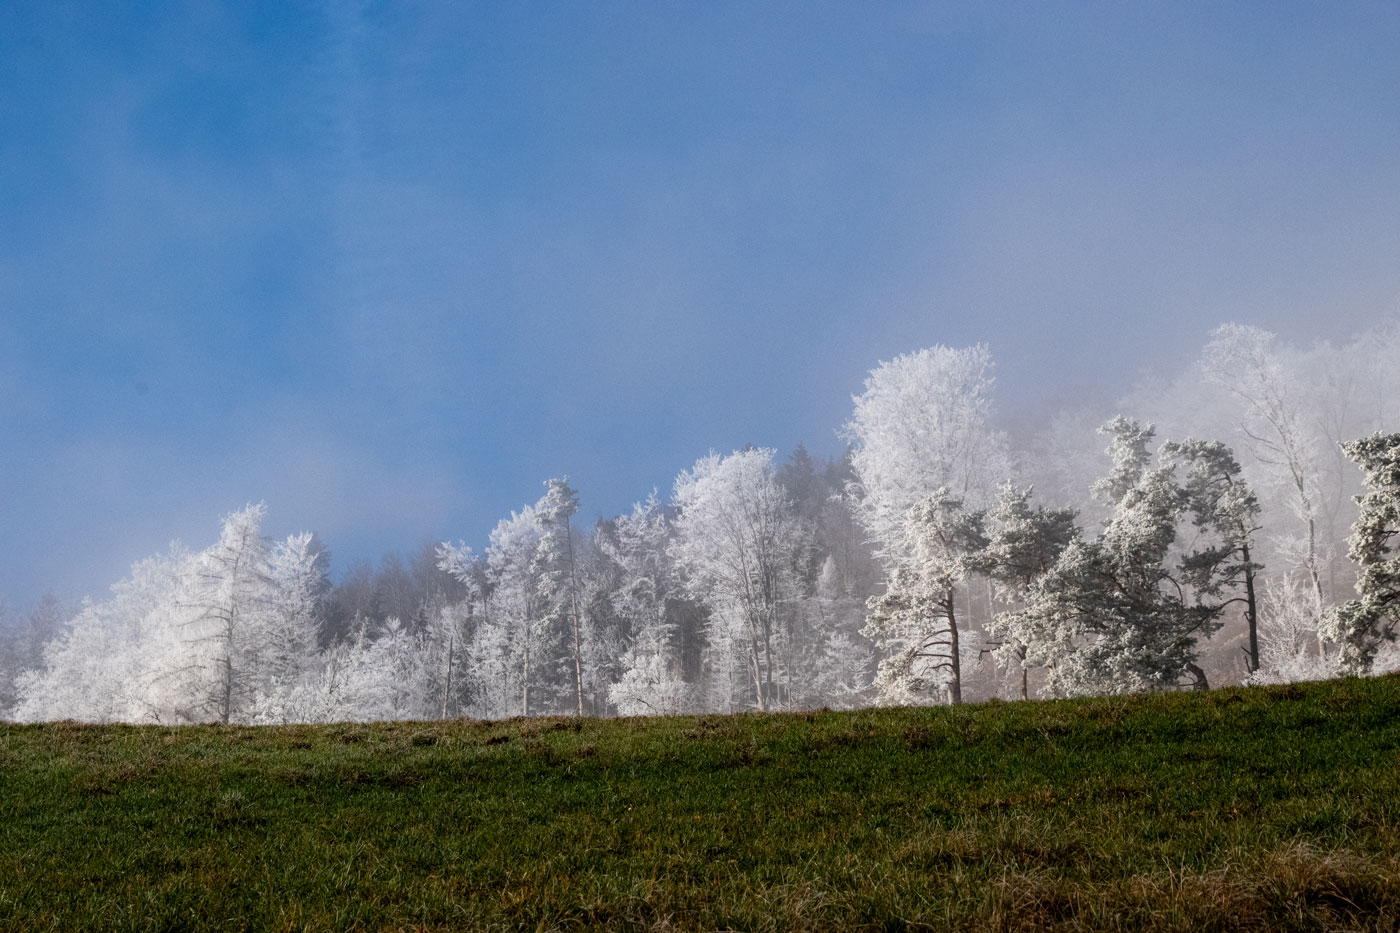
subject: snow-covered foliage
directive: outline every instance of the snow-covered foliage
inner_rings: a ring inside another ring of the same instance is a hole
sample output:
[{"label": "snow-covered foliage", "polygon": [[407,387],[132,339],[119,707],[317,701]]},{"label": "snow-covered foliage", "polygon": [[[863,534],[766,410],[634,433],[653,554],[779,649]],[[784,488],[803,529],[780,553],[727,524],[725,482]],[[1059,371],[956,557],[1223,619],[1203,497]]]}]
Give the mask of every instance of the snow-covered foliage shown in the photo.
[{"label": "snow-covered foliage", "polygon": [[1332,676],[1331,666],[1322,651],[1314,591],[1298,577],[1285,575],[1264,581],[1260,600],[1260,668],[1248,677],[1250,683],[1266,684],[1317,680]]},{"label": "snow-covered foliage", "polygon": [[635,504],[631,512],[614,520],[610,535],[599,537],[602,551],[620,571],[620,582],[613,596],[613,607],[626,622],[632,637],[621,658],[619,679],[609,689],[609,700],[620,715],[674,714],[690,711],[694,706],[694,686],[685,681],[678,646],[677,626],[668,618],[667,607],[678,587],[669,546],[671,531],[664,509],[654,493],[644,502]]},{"label": "snow-covered foliage", "polygon": [[1257,327],[1230,324],[1215,330],[1189,372],[1155,378],[1124,400],[1104,439],[1094,429],[1106,414],[1088,407],[1049,414],[1015,450],[994,420],[990,351],[936,346],[877,365],[842,430],[852,447],[822,463],[799,446],[782,465],[767,448],[704,457],[678,477],[670,503],[652,496],[626,514],[581,527],[578,494],[562,479],[547,480],[544,496],[497,523],[484,550],[430,542],[408,557],[350,566],[332,586],[326,549],[309,533],[270,541],[261,504],[230,513],[206,550],[172,549],[137,563],[107,598],[67,608],[52,598],[28,614],[25,631],[0,631],[0,702],[14,719],[248,723],[556,714],[622,715],[956,701],[965,698],[1177,689],[1223,682],[1263,683],[1398,669],[1400,489],[1400,318],[1345,343],[1296,347]]},{"label": "snow-covered foliage", "polygon": [[484,672],[491,672],[490,688],[485,691],[477,711],[487,716],[526,715],[543,710],[546,698],[540,695],[541,667],[553,659],[555,645],[546,621],[536,556],[544,533],[531,505],[498,522],[492,532],[486,554],[486,573],[489,592],[473,646],[474,659]]},{"label": "snow-covered foliage", "polygon": [[577,492],[568,485],[566,477],[546,481],[547,492],[536,504],[533,511],[542,533],[535,555],[536,570],[545,617],[560,627],[566,627],[571,636],[576,708],[578,715],[584,715],[583,622],[581,617],[579,576],[571,520],[578,510]]},{"label": "snow-covered foliage", "polygon": [[1318,444],[1314,433],[1306,429],[1303,396],[1307,390],[1298,370],[1279,352],[1275,335],[1256,327],[1228,324],[1216,329],[1200,363],[1207,380],[1226,389],[1238,405],[1239,430],[1255,461],[1263,467],[1271,485],[1286,492],[1291,508],[1302,527],[1295,548],[1314,587],[1319,613],[1324,600],[1320,548],[1317,532],[1321,494]]},{"label": "snow-covered foliage", "polygon": [[1337,606],[1325,615],[1319,633],[1324,641],[1338,648],[1337,667],[1346,674],[1368,673],[1382,644],[1395,641],[1400,618],[1400,434],[1376,434],[1343,445],[1345,452],[1364,469],[1366,493],[1358,499],[1361,510],[1349,540],[1349,555],[1361,571],[1356,584],[1357,598]]},{"label": "snow-covered foliage", "polygon": [[761,711],[780,704],[787,634],[779,615],[796,593],[793,571],[801,547],[790,506],[777,479],[772,449],[747,449],[724,457],[712,452],[676,478],[674,496],[679,512],[672,552],[688,594],[704,603],[711,613],[710,644],[719,648],[719,662],[733,701],[737,699],[740,680],[737,668],[742,663],[747,690]]},{"label": "snow-covered foliage", "polygon": [[1035,628],[1035,618],[1012,610],[1024,608],[1034,594],[1036,586],[1057,562],[1064,551],[1080,534],[1073,509],[1052,509],[1032,504],[1032,487],[1020,488],[1009,482],[1002,486],[996,504],[987,517],[987,543],[975,560],[977,568],[999,587],[1000,602],[1005,611],[995,612],[987,623],[987,631],[993,640],[993,653],[1002,666],[1017,673],[1021,699],[1028,698],[1029,646],[1040,635]]},{"label": "snow-covered foliage", "polygon": [[1218,629],[1226,600],[1232,599],[1240,568],[1236,538],[1227,536],[1224,544],[1184,549],[1177,545],[1182,519],[1194,517],[1198,530],[1223,523],[1217,499],[1194,473],[1189,490],[1177,483],[1176,466],[1184,457],[1198,468],[1205,449],[1224,457],[1222,452],[1190,442],[1167,446],[1162,464],[1153,468],[1148,446],[1154,435],[1153,427],[1119,416],[1103,427],[1110,438],[1111,471],[1094,488],[1112,510],[1103,531],[1093,540],[1069,540],[1048,570],[1033,578],[1022,607],[1001,617],[996,625],[1005,641],[1025,651],[1024,663],[1050,669],[1049,689],[1063,695],[1127,692],[1166,688],[1186,684],[1205,686],[1205,675],[1197,663],[1199,642]]},{"label": "snow-covered foliage", "polygon": [[855,475],[851,490],[856,511],[888,573],[892,573],[904,553],[906,516],[916,503],[942,489],[975,508],[987,505],[1010,471],[1006,437],[992,427],[993,362],[986,345],[960,349],[936,346],[880,363],[866,378],[865,391],[854,399],[855,411],[843,431],[853,444],[852,464]]},{"label": "snow-covered foliage", "polygon": [[971,512],[946,488],[941,488],[910,507],[903,525],[905,559],[897,566],[885,593],[871,599],[864,634],[878,643],[888,654],[879,664],[875,682],[877,695],[883,702],[908,704],[928,701],[935,693],[945,691],[951,703],[961,703],[962,671],[956,588],[976,566],[976,557],[986,545],[982,512]]},{"label": "snow-covered foliage", "polygon": [[218,543],[193,555],[174,545],[169,555],[139,562],[106,602],[89,604],[45,650],[42,668],[21,675],[14,717],[24,720],[67,718],[96,721],[162,722],[249,722],[293,692],[315,657],[315,618],[311,601],[318,584],[315,556],[309,552],[310,536],[295,536],[273,547],[259,532],[266,509],[256,504],[226,517]]}]

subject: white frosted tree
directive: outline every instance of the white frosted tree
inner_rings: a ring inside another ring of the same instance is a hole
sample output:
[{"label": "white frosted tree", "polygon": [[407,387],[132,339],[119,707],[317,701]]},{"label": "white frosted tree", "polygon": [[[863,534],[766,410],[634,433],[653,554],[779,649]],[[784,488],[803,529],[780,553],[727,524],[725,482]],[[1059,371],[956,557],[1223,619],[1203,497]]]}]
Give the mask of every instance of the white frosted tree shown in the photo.
[{"label": "white frosted tree", "polygon": [[1316,615],[1315,594],[1309,585],[1293,575],[1284,575],[1264,581],[1259,594],[1260,629],[1261,633],[1260,668],[1249,676],[1249,683],[1262,684],[1318,680],[1328,677],[1333,672],[1319,649],[1319,621]]},{"label": "white frosted tree", "polygon": [[1325,641],[1338,647],[1337,669],[1346,674],[1369,673],[1382,644],[1395,641],[1400,621],[1400,434],[1376,434],[1344,444],[1345,453],[1359,464],[1365,473],[1365,493],[1359,498],[1360,512],[1349,541],[1349,555],[1358,567],[1357,598],[1334,608],[1325,617],[1320,633]]},{"label": "white frosted tree", "polygon": [[274,547],[259,532],[265,509],[258,504],[227,516],[218,543],[192,556],[175,545],[168,556],[139,561],[106,602],[91,603],[45,648],[43,668],[23,675],[16,715],[28,719],[71,718],[88,720],[172,723],[286,721],[305,715],[291,703],[307,701],[307,679],[316,677],[316,601],[321,572],[308,535],[297,535]]},{"label": "white frosted tree", "polygon": [[793,593],[793,573],[799,543],[795,523],[776,477],[772,449],[747,449],[722,457],[714,453],[697,461],[693,468],[677,476],[674,499],[679,511],[672,552],[690,595],[710,608],[712,661],[719,662],[721,680],[735,678],[734,659],[741,655],[756,707],[766,711],[779,701],[782,626],[778,615]]},{"label": "white frosted tree", "polygon": [[534,505],[534,516],[540,527],[541,534],[534,558],[544,612],[553,618],[565,620],[572,642],[572,661],[577,715],[584,715],[583,631],[578,564],[571,521],[579,506],[577,492],[568,485],[566,477],[546,480],[547,493]]},{"label": "white frosted tree", "polygon": [[548,674],[556,659],[541,588],[536,557],[543,534],[533,506],[527,506],[498,523],[492,532],[486,553],[487,571],[490,588],[490,611],[478,627],[476,641],[479,661],[487,671],[500,668],[516,693],[516,713],[527,716],[542,711],[547,705]]},{"label": "white frosted tree", "polygon": [[[442,544],[437,548],[438,568],[452,575],[464,588],[464,602],[454,609],[460,619],[458,629],[462,641],[460,670],[452,675],[454,695],[465,696],[469,708],[479,715],[489,718],[504,716],[519,711],[522,702],[518,675],[522,666],[518,606],[510,601],[519,592],[510,586],[498,595],[498,582],[517,562],[531,560],[527,541],[518,541],[519,536],[529,537],[527,524],[505,520],[497,525],[495,570],[486,556],[477,555],[465,544]],[[514,557],[507,556],[515,547],[513,540],[523,545]],[[518,536],[506,530],[507,526],[522,534]]]},{"label": "white frosted tree", "polygon": [[962,703],[962,648],[955,590],[976,567],[976,556],[985,545],[982,512],[971,512],[945,487],[916,502],[907,513],[903,527],[902,559],[883,594],[870,599],[864,634],[882,646],[888,655],[879,663],[875,684],[880,700],[890,703],[925,703],[937,691],[945,691],[951,704]]},{"label": "white frosted tree", "polygon": [[1290,507],[1300,524],[1299,559],[1314,594],[1316,615],[1320,615],[1325,601],[1321,569],[1326,543],[1318,540],[1321,491],[1316,439],[1306,420],[1305,388],[1288,364],[1274,334],[1259,328],[1231,323],[1214,330],[1200,364],[1206,380],[1224,388],[1237,403],[1236,425],[1252,458],[1264,468],[1271,483],[1287,491]]},{"label": "white frosted tree", "polygon": [[16,686],[18,699],[12,716],[19,721],[66,719],[99,722],[174,722],[183,720],[165,699],[168,692],[160,680],[155,648],[178,638],[180,625],[177,608],[190,556],[175,544],[168,555],[152,557],[135,563],[128,578],[113,586],[109,600],[88,603],[44,648],[41,667],[21,673]]},{"label": "white frosted tree", "polygon": [[852,709],[869,703],[870,670],[875,664],[875,654],[869,642],[838,631],[827,633],[819,647],[819,653],[813,665],[813,679],[808,691],[809,696],[820,700],[821,705],[837,709]]},{"label": "white frosted tree", "polygon": [[1004,435],[992,427],[993,360],[986,345],[959,349],[937,346],[882,362],[867,376],[864,393],[854,397],[855,412],[842,431],[853,444],[852,465],[855,478],[851,491],[855,510],[888,574],[898,566],[905,551],[905,519],[913,505],[941,488],[976,509],[989,505],[999,484],[1010,474],[1010,462]]},{"label": "white frosted tree", "polygon": [[267,508],[258,503],[226,516],[218,543],[198,555],[196,567],[190,579],[187,603],[192,612],[185,641],[188,648],[185,658],[196,667],[204,696],[200,703],[214,720],[225,723],[238,721],[253,704],[267,645],[261,637],[270,626],[269,614],[276,612],[275,585],[270,564],[270,547],[260,530]]},{"label": "white frosted tree", "polygon": [[312,533],[292,535],[272,547],[268,556],[267,579],[269,590],[249,632],[249,637],[258,648],[247,653],[256,657],[256,664],[248,678],[252,685],[249,719],[261,722],[295,722],[305,717],[298,703],[305,694],[305,680],[316,678],[320,664],[318,645],[320,622],[318,613],[319,596],[325,585],[320,553],[314,546]]},{"label": "white frosted tree", "polygon": [[1242,607],[1247,628],[1247,665],[1250,675],[1259,670],[1261,662],[1259,644],[1259,611],[1256,575],[1263,568],[1254,559],[1252,550],[1262,508],[1257,497],[1243,479],[1241,468],[1230,448],[1218,441],[1189,440],[1163,443],[1159,454],[1165,465],[1178,466],[1186,472],[1180,487],[1197,534],[1192,551],[1181,561],[1181,581],[1194,587],[1198,596],[1217,600],[1222,608],[1236,603]]},{"label": "white frosted tree", "polygon": [[1208,561],[1199,550],[1183,554],[1176,547],[1179,524],[1189,511],[1189,499],[1176,480],[1174,463],[1152,468],[1148,445],[1155,433],[1151,427],[1120,416],[1103,427],[1111,437],[1112,470],[1094,489],[1111,507],[1111,516],[1102,533],[1093,541],[1071,540],[1048,571],[1036,579],[1021,610],[1008,614],[999,624],[1026,648],[1026,663],[1051,669],[1051,691],[1064,695],[1134,692],[1179,686],[1187,677],[1191,686],[1204,689],[1207,678],[1197,662],[1198,641],[1217,631],[1224,605],[1220,597],[1220,575],[1232,552],[1216,551]]},{"label": "white frosted tree", "polygon": [[654,491],[646,501],[634,505],[632,511],[613,520],[610,534],[600,536],[599,545],[605,555],[619,568],[619,584],[612,596],[615,609],[628,623],[631,639],[622,656],[620,678],[609,688],[609,701],[621,715],[675,714],[688,711],[693,703],[692,686],[683,680],[681,660],[674,647],[675,627],[667,619],[667,602],[676,591],[675,574],[669,549],[671,531],[663,508]]},{"label": "white frosted tree", "polygon": [[1032,488],[1019,488],[1008,482],[1001,487],[996,504],[987,517],[988,543],[975,558],[978,569],[998,585],[998,603],[1009,606],[1008,611],[994,612],[986,627],[994,642],[996,655],[1005,668],[1019,674],[1019,697],[1028,699],[1028,644],[1036,638],[1036,633],[1018,631],[1016,624],[1026,618],[1013,610],[1024,607],[1032,597],[1036,585],[1055,565],[1064,551],[1080,534],[1073,509],[1053,509],[1032,505]]},{"label": "white frosted tree", "polygon": [[382,624],[377,632],[371,633],[364,626],[337,657],[338,670],[334,696],[337,720],[378,721],[433,718],[437,713],[435,701],[438,696],[434,688],[435,658],[426,639],[392,616]]}]

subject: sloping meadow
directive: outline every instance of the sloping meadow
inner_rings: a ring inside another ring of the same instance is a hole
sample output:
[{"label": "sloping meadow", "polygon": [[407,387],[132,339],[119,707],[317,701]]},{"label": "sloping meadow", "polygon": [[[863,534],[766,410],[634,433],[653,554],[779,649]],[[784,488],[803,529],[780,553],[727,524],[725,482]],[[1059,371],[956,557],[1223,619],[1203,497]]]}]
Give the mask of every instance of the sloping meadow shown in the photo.
[{"label": "sloping meadow", "polygon": [[609,720],[548,719],[287,727],[140,727],[57,724],[0,727],[0,927],[11,929],[382,929],[524,928],[707,929],[1394,929],[1400,914],[1400,678],[1380,678],[1203,693],[942,708]]}]

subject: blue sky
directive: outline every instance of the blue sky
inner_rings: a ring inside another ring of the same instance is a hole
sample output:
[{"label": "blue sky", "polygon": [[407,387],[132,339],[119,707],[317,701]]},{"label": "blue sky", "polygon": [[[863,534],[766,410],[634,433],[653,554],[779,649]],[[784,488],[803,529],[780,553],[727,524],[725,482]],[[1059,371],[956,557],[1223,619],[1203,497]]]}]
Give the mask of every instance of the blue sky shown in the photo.
[{"label": "blue sky", "polygon": [[753,443],[830,454],[866,371],[880,359],[935,343],[989,342],[998,361],[1002,410],[1023,421],[1082,397],[1115,398],[1145,372],[1183,367],[1221,320],[1256,322],[1299,340],[1352,334],[1400,308],[1400,5],[1368,4],[295,3],[15,3],[0,8],[0,597],[20,608],[44,591],[98,595],[134,561],[177,538],[199,547],[213,539],[222,513],[266,499],[274,534],[314,528],[330,543],[338,567],[431,537],[482,543],[497,518],[539,495],[546,476],[569,473],[589,515],[616,513],[707,451]]}]

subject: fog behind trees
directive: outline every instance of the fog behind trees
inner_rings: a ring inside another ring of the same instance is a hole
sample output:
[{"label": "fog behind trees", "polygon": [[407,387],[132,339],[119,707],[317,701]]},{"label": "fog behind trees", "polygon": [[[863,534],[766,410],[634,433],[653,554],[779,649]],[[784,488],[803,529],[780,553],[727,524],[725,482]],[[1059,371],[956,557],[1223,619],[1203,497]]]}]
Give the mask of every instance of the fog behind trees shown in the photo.
[{"label": "fog behind trees", "polygon": [[181,547],[140,560],[108,594],[73,605],[54,597],[6,612],[7,632],[0,644],[0,705],[12,718],[147,722],[275,722],[561,714],[628,715],[934,703],[1182,689],[1400,669],[1386,578],[1352,559],[1360,552],[1377,567],[1394,553],[1384,520],[1369,526],[1357,503],[1366,474],[1382,485],[1388,447],[1343,445],[1400,427],[1400,321],[1339,341],[1294,346],[1261,329],[1227,323],[1209,334],[1195,362],[1178,374],[1139,386],[1113,406],[1066,408],[1011,436],[1001,415],[1026,403],[997,396],[994,346],[916,348],[873,367],[839,433],[849,447],[834,459],[758,446],[705,453],[704,438],[669,490],[638,490],[638,503],[624,514],[585,521],[587,496],[562,477],[521,478],[522,505],[490,529],[460,529],[464,543],[426,540],[412,553],[335,569],[334,545],[308,533],[273,542],[262,533],[268,508],[255,504],[211,523],[209,547]]}]

